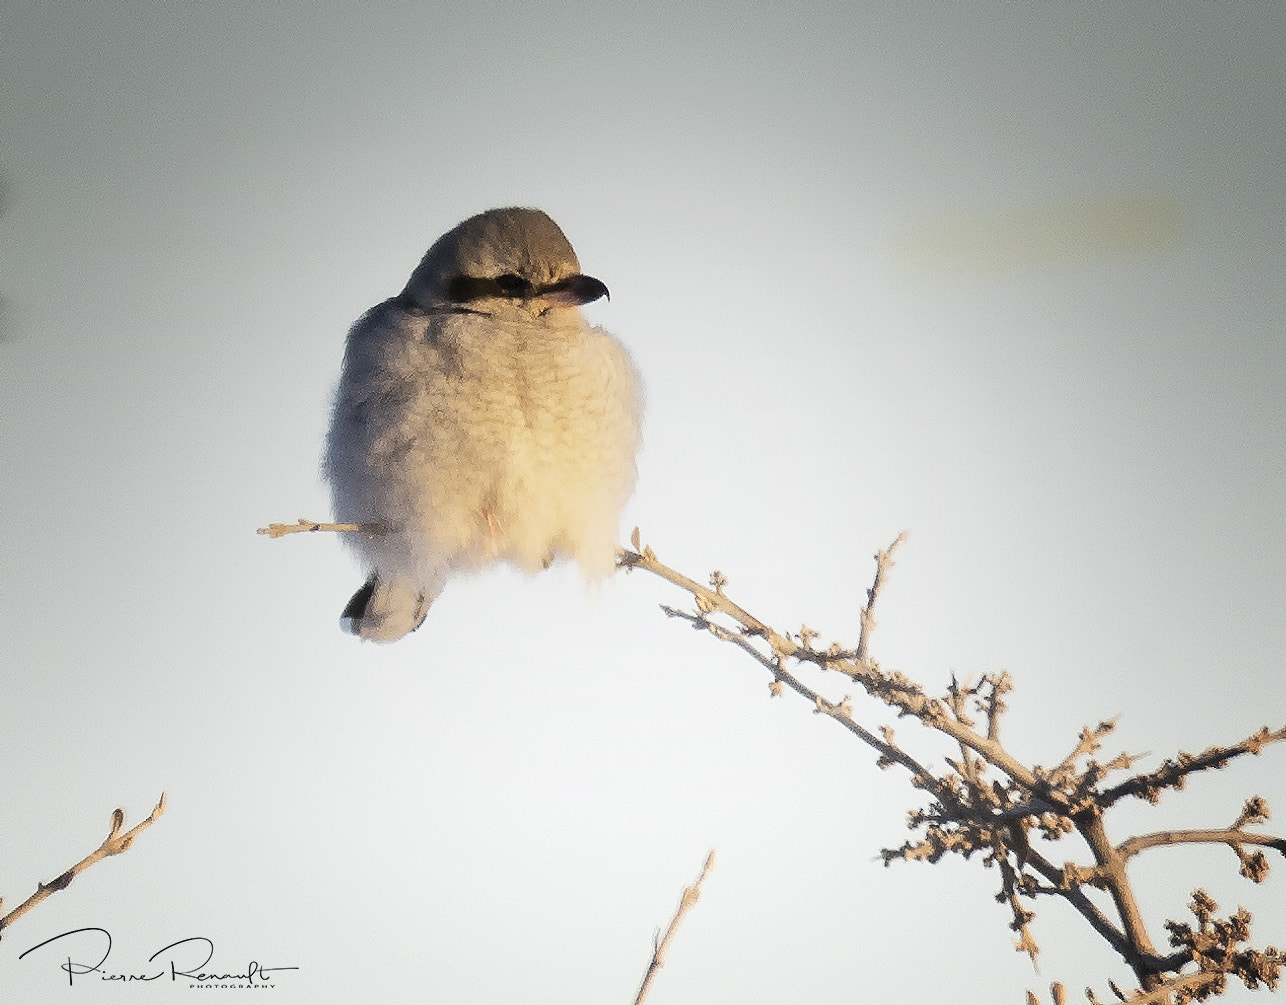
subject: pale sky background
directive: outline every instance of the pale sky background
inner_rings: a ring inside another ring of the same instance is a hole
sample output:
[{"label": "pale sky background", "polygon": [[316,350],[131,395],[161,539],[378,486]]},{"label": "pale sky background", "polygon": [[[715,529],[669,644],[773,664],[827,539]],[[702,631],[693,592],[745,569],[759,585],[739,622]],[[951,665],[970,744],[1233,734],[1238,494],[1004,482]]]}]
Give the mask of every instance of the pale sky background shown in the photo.
[{"label": "pale sky background", "polygon": [[[589,313],[630,345],[648,386],[639,488],[621,522],[690,576],[722,569],[737,601],[785,631],[804,623],[851,644],[874,551],[911,530],[883,602],[873,653],[939,692],[951,676],[1007,668],[1017,680],[1006,735],[1020,757],[1055,764],[1085,725],[1119,714],[1118,749],[1168,756],[1285,723],[1286,9],[1279,3],[653,4],[2,2],[0,9],[0,534],[0,892],[9,908],[99,844],[116,805],[135,823],[166,790],[170,810],[126,855],[99,864],[14,926],[0,943],[0,992],[8,1002],[165,1001],[195,994],[183,985],[67,985],[52,951],[16,958],[39,940],[85,925],[112,931],[111,972],[147,971],[147,955],[188,935],[214,939],[217,969],[297,965],[259,998],[280,1002],[630,1003],[660,928],[711,846],[720,857],[648,1003],[883,1002],[1015,1003],[1055,978],[1078,990],[1129,974],[1061,904],[1038,904],[1039,975],[1012,948],[993,873],[974,863],[880,866],[917,798],[900,775],[795,698],[770,699],[763,672],[742,655],[659,614],[684,596],[646,575],[619,576],[593,597],[566,567],[531,580],[503,569],[450,585],[419,632],[390,648],[357,644],[336,621],[361,575],[334,537],[257,538],[264,523],[329,515],[317,465],[346,328],[365,308],[397,292],[431,240],[469,214],[509,203],[545,208],[613,294]],[[1286,863],[1260,888],[1237,877],[1229,850],[1155,851],[1134,868],[1155,940],[1201,884],[1226,908],[1254,911],[1258,944],[1286,944]],[[1286,749],[1273,749],[1149,808],[1128,805],[1108,819],[1113,835],[1231,823],[1245,796],[1263,793],[1286,829]],[[897,736],[940,766],[943,751],[903,720]],[[868,727],[892,717],[859,700]],[[1049,856],[1086,858],[1072,841]]]}]

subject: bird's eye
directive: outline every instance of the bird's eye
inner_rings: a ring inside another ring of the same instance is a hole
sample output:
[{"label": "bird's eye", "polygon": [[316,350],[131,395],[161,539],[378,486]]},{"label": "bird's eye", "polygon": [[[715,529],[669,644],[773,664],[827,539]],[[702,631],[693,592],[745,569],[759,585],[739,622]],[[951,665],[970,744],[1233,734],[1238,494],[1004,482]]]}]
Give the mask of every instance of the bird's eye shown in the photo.
[{"label": "bird's eye", "polygon": [[531,288],[530,282],[515,274],[507,273],[496,277],[495,283],[505,296],[516,297],[521,297],[529,295]]},{"label": "bird's eye", "polygon": [[449,300],[459,303],[466,303],[489,294],[487,281],[462,274],[454,277],[449,284],[447,294]]}]

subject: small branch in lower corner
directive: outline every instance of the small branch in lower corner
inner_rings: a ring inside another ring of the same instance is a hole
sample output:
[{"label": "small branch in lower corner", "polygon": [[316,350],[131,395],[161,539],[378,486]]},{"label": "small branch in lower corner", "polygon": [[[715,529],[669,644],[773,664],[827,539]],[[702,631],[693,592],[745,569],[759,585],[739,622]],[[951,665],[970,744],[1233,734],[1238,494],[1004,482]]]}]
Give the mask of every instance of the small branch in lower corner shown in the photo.
[{"label": "small branch in lower corner", "polygon": [[655,940],[653,955],[634,1002],[634,1005],[642,1005],[656,973],[664,963],[664,956],[675,933],[683,917],[699,897],[702,884],[713,866],[715,859],[715,851],[711,849],[699,875],[692,887],[685,887],[682,893],[679,906],[664,934]]},{"label": "small branch in lower corner", "polygon": [[64,889],[81,873],[105,857],[116,855],[128,850],[137,836],[156,821],[163,813],[166,807],[166,797],[164,792],[149,816],[128,831],[122,833],[121,829],[124,822],[124,812],[119,808],[113,811],[111,818],[111,829],[99,848],[48,883],[39,883],[36,892],[12,911],[0,917],[0,933],[22,915],[54,893]]}]

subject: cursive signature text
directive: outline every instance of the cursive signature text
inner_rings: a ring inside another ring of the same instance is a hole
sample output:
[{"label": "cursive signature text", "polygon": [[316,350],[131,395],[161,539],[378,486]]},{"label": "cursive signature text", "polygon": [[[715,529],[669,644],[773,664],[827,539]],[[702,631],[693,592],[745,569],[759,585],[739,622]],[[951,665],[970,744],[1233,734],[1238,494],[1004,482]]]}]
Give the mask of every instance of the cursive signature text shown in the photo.
[{"label": "cursive signature text", "polygon": [[[55,944],[58,952],[68,954],[58,965],[67,975],[69,985],[74,985],[76,978],[119,982],[148,982],[168,978],[172,981],[187,980],[197,984],[230,983],[257,986],[273,986],[272,973],[300,968],[292,966],[266,967],[254,960],[234,971],[207,970],[214,955],[214,941],[204,937],[189,937],[169,944],[148,957],[147,962],[152,966],[133,971],[104,968],[111,953],[112,937],[105,928],[87,927],[61,933],[25,950],[18,958]],[[95,962],[86,962],[101,952]]]}]

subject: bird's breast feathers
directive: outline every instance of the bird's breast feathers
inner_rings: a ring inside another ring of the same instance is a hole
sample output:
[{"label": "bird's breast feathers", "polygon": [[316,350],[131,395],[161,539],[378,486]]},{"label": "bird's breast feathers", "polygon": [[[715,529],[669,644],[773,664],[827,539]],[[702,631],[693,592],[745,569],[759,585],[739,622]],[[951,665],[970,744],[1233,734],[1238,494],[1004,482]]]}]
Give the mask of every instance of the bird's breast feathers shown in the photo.
[{"label": "bird's breast feathers", "polygon": [[525,568],[542,563],[563,538],[572,554],[591,526],[596,540],[616,531],[597,525],[613,521],[633,488],[639,432],[639,382],[629,354],[613,336],[578,319],[568,324],[506,322],[483,314],[446,313],[381,320],[373,334],[387,343],[373,356],[380,373],[363,378],[364,387],[381,388],[380,401],[368,403],[369,469],[362,481],[381,486],[369,519],[401,526],[436,553],[469,553],[477,563],[506,556]]}]

